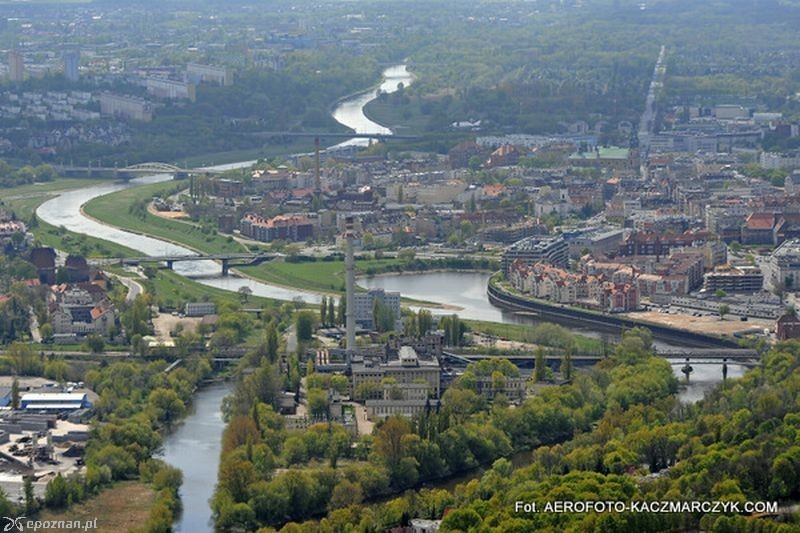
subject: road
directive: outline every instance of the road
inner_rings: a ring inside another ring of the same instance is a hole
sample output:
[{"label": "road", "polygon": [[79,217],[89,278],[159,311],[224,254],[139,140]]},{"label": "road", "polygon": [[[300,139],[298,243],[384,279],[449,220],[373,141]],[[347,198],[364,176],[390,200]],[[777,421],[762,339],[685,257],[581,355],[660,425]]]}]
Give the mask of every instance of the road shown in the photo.
[{"label": "road", "polygon": [[126,302],[131,302],[135,300],[137,296],[144,292],[143,286],[138,282],[130,278],[122,276],[115,276],[122,284],[128,288],[128,292],[126,296]]},{"label": "road", "polygon": [[656,110],[655,102],[657,90],[662,86],[666,68],[664,64],[664,60],[666,52],[666,48],[662,45],[660,51],[653,73],[652,79],[647,93],[645,105],[640,121],[638,135],[640,155],[643,157],[646,156],[649,149],[650,137],[654,133]]}]

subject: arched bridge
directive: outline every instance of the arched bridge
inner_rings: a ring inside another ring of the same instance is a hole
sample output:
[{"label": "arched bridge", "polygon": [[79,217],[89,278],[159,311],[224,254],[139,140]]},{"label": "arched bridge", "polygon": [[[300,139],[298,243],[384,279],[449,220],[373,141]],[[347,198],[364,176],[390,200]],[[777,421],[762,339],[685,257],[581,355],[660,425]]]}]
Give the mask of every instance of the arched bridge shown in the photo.
[{"label": "arched bridge", "polygon": [[192,174],[220,174],[225,171],[216,169],[204,168],[183,168],[173,164],[161,162],[146,162],[122,167],[116,166],[111,167],[107,166],[93,166],[90,161],[89,166],[80,166],[66,165],[56,166],[55,168],[62,176],[75,177],[82,176],[97,177],[132,178],[137,176],[151,174],[173,174],[178,178],[186,177]]}]

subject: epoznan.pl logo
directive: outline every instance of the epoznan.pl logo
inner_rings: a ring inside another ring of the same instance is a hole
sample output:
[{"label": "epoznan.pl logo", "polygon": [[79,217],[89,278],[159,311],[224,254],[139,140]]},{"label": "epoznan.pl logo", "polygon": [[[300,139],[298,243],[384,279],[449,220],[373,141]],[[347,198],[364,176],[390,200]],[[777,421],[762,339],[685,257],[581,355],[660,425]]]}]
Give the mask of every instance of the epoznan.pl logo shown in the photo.
[{"label": "epoznan.pl logo", "polygon": [[81,520],[49,520],[45,521],[37,520],[28,520],[23,522],[26,517],[22,516],[17,518],[7,517],[3,517],[7,522],[2,532],[19,531],[37,531],[57,528],[60,529],[69,529],[79,531],[87,531],[93,529],[97,529],[97,519],[83,521]]},{"label": "epoznan.pl logo", "polygon": [[7,517],[3,517],[7,522],[6,526],[5,526],[3,531],[5,532],[17,530],[18,531],[24,531],[23,521],[26,517],[22,516],[15,518]]}]

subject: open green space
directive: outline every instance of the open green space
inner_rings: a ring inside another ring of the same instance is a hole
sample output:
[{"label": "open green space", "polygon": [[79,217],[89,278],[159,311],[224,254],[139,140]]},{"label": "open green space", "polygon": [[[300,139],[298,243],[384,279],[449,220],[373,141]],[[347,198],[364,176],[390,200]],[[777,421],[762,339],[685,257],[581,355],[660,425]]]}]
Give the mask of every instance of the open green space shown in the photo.
[{"label": "open green space", "polygon": [[[96,496],[83,503],[72,506],[68,509],[61,511],[47,510],[31,520],[52,521],[79,521],[84,522],[97,520],[97,531],[130,531],[139,529],[147,522],[151,508],[155,502],[156,492],[150,485],[137,481],[121,481],[106,489]],[[51,532],[75,531],[75,529],[55,527],[46,529]]]},{"label": "open green space", "polygon": [[300,153],[313,151],[314,147],[313,139],[307,138],[295,138],[287,144],[271,144],[258,148],[227,151],[188,157],[183,160],[176,162],[189,167],[204,167],[235,163],[279,156],[285,156],[294,153]]},{"label": "open green space", "polygon": [[[221,289],[207,286],[182,276],[170,270],[158,270],[154,278],[143,282],[147,292],[155,295],[155,301],[164,308],[180,308],[185,302],[214,301],[220,304],[226,303],[237,305],[243,303],[239,294]],[[246,307],[259,308],[268,304],[284,303],[277,300],[250,295],[245,303]]]},{"label": "open green space", "polygon": [[34,214],[37,207],[58,193],[83,187],[98,184],[97,180],[85,179],[58,179],[51,182],[26,185],[2,190],[4,194],[3,206],[15,213],[16,217],[26,222],[35,239],[40,245],[53,247],[68,253],[78,254],[88,257],[99,257],[140,255],[140,253],[126,247],[107,241],[89,236],[72,232],[49,224],[37,219],[32,225]]},{"label": "open green space", "polygon": [[398,134],[421,134],[426,132],[431,121],[430,109],[426,109],[426,104],[417,98],[408,101],[386,97],[388,98],[374,100],[364,107],[364,114],[370,119],[391,129]]},{"label": "open green space", "polygon": [[[601,340],[572,333],[557,325],[549,323],[543,323],[538,326],[534,326],[519,324],[512,324],[473,320],[463,320],[474,331],[512,341],[537,344],[548,346],[559,346],[560,344],[573,343],[577,354],[597,354],[603,352],[603,344]],[[539,329],[547,326],[547,330]]]},{"label": "open green space", "polygon": [[212,253],[227,252],[244,252],[246,248],[231,238],[221,236],[213,231],[209,231],[190,223],[162,218],[147,212],[146,206],[154,196],[162,196],[174,193],[178,187],[188,186],[188,182],[184,184],[168,182],[141,186],[116,192],[93,199],[83,206],[86,214],[104,223],[137,233],[145,234],[186,246],[200,252]]},{"label": "open green space", "polygon": [[[258,266],[238,267],[236,268],[247,275],[260,280],[275,284],[299,289],[332,293],[340,293],[344,291],[345,278],[344,273],[344,261],[322,261],[297,263],[280,261],[273,261]],[[392,258],[386,259],[356,260],[356,273],[362,275],[390,270],[394,267],[400,268],[408,262],[402,259]]]}]

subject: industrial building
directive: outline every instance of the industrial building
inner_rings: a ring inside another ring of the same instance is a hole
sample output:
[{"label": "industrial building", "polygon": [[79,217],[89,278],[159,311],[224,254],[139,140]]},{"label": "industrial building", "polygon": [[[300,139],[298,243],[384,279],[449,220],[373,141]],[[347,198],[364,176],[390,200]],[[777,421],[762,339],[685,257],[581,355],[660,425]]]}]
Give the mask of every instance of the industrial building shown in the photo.
[{"label": "industrial building", "polygon": [[32,411],[69,411],[87,408],[91,406],[87,393],[30,393],[21,395],[20,405],[21,409]]}]

